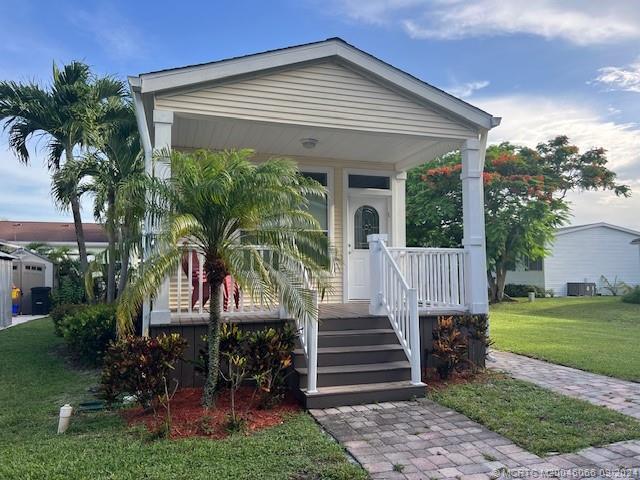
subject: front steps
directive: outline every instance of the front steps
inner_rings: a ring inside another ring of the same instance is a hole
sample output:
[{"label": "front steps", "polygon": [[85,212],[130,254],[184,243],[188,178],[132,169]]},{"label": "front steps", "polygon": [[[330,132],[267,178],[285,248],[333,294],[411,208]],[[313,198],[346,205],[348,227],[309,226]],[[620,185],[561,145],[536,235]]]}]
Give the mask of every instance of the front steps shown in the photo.
[{"label": "front steps", "polygon": [[376,316],[351,318],[328,318],[320,320],[318,338],[318,362],[317,393],[307,393],[307,371],[305,358],[302,349],[297,349],[294,353],[294,367],[298,377],[300,391],[307,408],[322,408],[388,401],[398,401],[425,396],[425,385],[411,385],[410,380],[411,369],[405,353],[386,317]]}]

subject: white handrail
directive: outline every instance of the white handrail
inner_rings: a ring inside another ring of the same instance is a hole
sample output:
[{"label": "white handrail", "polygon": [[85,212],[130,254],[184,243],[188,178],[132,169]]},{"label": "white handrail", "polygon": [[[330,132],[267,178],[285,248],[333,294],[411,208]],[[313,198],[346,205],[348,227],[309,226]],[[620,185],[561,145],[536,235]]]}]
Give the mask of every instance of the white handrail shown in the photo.
[{"label": "white handrail", "polygon": [[379,306],[385,311],[396,334],[398,339],[406,354],[411,366],[411,383],[417,385],[421,384],[420,332],[419,325],[417,289],[410,287],[386,246],[384,242],[384,238],[378,235],[371,235],[369,239],[371,256],[371,276],[376,279],[373,289],[379,288],[378,292],[372,291],[372,310],[377,311]]}]

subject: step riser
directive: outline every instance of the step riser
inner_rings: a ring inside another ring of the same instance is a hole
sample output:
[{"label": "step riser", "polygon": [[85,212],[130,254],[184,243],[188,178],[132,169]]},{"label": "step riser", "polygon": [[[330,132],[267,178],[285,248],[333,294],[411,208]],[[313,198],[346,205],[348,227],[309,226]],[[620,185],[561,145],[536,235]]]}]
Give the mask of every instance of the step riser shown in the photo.
[{"label": "step riser", "polygon": [[378,329],[390,328],[390,323],[387,317],[364,317],[362,318],[338,319],[322,319],[319,323],[319,330],[322,331],[347,330]]},{"label": "step riser", "polygon": [[[398,369],[378,371],[354,372],[324,373],[318,374],[317,383],[317,387],[338,386],[374,383],[395,382],[410,379],[410,368],[400,368]],[[307,375],[302,373],[299,377],[299,384],[300,388],[307,388]]]},{"label": "step riser", "polygon": [[[387,350],[360,352],[356,351],[352,352],[330,353],[325,353],[319,352],[318,357],[318,367],[329,366],[352,365],[362,364],[381,363],[408,360],[403,349],[398,350]],[[306,362],[303,354],[296,354],[294,357],[294,367],[307,367]]]},{"label": "step riser", "polygon": [[327,347],[360,346],[391,344],[397,344],[398,340],[396,335],[393,331],[388,333],[367,334],[357,335],[338,335],[324,336],[320,335],[318,338],[318,348]]},{"label": "step riser", "polygon": [[305,407],[308,409],[325,408],[329,408],[341,406],[356,405],[390,401],[402,401],[411,400],[415,398],[423,398],[425,395],[425,386],[419,387],[411,387],[400,389],[393,389],[371,392],[351,393],[328,395],[310,395],[305,397]]}]

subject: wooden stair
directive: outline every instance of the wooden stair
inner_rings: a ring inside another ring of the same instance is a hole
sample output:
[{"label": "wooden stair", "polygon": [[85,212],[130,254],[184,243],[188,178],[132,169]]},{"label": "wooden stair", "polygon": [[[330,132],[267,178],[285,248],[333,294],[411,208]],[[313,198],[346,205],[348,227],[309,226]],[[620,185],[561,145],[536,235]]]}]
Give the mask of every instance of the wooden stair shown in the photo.
[{"label": "wooden stair", "polygon": [[399,401],[424,396],[425,392],[425,385],[411,385],[410,380],[411,369],[405,353],[387,318],[380,316],[361,316],[352,318],[326,318],[320,320],[318,338],[318,360],[317,393],[307,393],[307,369],[303,349],[294,350],[294,367],[298,377],[298,385],[301,396],[307,408],[322,408],[388,401]]}]

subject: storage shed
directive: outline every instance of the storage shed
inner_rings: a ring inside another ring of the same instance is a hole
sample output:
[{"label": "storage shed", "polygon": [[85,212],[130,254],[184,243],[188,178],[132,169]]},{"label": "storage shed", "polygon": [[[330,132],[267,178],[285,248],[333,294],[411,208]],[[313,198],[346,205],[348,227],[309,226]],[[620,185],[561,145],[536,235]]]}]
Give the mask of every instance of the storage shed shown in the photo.
[{"label": "storage shed", "polygon": [[14,257],[4,252],[0,252],[0,329],[10,325],[12,321],[12,301],[11,297],[12,287],[12,268]]},{"label": "storage shed", "polygon": [[13,263],[13,283],[22,291],[21,307],[20,314],[32,314],[31,289],[35,287],[53,287],[54,268],[53,264],[48,258],[29,250],[20,248],[11,253],[16,258]]}]

